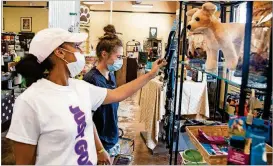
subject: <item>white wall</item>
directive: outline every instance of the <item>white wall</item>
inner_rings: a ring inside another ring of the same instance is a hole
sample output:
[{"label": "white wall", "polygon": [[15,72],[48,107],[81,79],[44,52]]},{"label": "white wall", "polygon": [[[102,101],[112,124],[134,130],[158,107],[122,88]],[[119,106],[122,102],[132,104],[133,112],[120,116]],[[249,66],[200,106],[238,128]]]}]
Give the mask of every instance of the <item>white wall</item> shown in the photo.
[{"label": "white wall", "polygon": [[[163,50],[165,49],[164,46],[167,41],[169,33],[171,29],[174,18],[175,20],[175,15],[167,14],[156,14],[136,13],[113,13],[113,24],[116,28],[116,31],[124,34],[119,36],[123,40],[124,46],[124,52],[126,48],[125,47],[127,42],[134,39],[140,42],[142,46],[145,39],[149,37],[149,27],[157,27],[158,31],[158,38],[163,39]],[[110,19],[107,12],[91,12],[90,32],[90,42],[95,48],[98,42],[98,38],[104,34],[103,27],[109,23]]]},{"label": "white wall", "polygon": [[[142,2],[148,4],[153,4],[153,8],[146,9],[146,8],[132,8],[132,2],[113,2],[113,11],[117,11],[112,13],[112,24],[116,27],[116,31],[124,34],[119,36],[123,40],[124,46],[124,51],[126,51],[126,43],[134,39],[140,42],[142,47],[145,39],[149,37],[149,27],[157,27],[158,31],[157,36],[158,38],[163,40],[162,47],[163,45],[162,51],[164,56],[165,45],[175,17],[176,7],[176,2],[164,1],[148,1]],[[104,34],[103,27],[110,23],[110,12],[108,12],[110,9],[110,2],[107,2],[103,5],[86,5],[82,3],[81,4],[89,7],[91,16],[89,27],[90,30],[89,35],[90,35],[89,42],[95,49],[98,42],[98,38]],[[129,11],[127,12],[119,12],[121,11]],[[160,13],[157,12],[164,12],[164,14]],[[147,13],[149,12],[156,12],[154,13]]]}]

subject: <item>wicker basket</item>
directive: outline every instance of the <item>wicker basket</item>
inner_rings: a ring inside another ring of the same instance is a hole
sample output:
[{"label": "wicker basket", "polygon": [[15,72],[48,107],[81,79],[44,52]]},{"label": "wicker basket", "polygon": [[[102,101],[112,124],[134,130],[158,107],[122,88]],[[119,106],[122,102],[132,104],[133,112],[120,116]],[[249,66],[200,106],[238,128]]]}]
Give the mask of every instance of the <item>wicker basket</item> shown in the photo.
[{"label": "wicker basket", "polygon": [[[190,126],[186,127],[186,130],[188,134],[191,141],[202,155],[204,159],[208,164],[213,165],[226,165],[227,163],[227,155],[210,155],[206,150],[201,144],[196,137],[198,134],[198,129],[200,129],[205,133],[210,136],[222,136],[227,137],[229,136],[228,131],[228,126],[226,125],[222,125],[224,126]],[[272,165],[272,154],[273,150],[270,146],[266,144],[267,158],[267,159],[269,163],[267,164]]]}]

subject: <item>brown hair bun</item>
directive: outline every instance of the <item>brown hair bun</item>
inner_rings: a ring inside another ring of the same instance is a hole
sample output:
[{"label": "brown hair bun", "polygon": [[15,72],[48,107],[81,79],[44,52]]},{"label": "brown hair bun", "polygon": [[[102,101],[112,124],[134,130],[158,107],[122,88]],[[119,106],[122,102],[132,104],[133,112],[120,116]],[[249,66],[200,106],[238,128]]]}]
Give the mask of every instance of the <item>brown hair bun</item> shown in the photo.
[{"label": "brown hair bun", "polygon": [[109,24],[103,28],[104,32],[105,32],[103,36],[99,38],[99,43],[97,45],[96,49],[97,57],[98,55],[99,59],[103,58],[101,57],[102,51],[106,51],[107,53],[111,53],[116,50],[117,47],[121,47],[123,46],[122,41],[118,38],[116,30],[114,26],[114,25]]},{"label": "brown hair bun", "polygon": [[116,31],[114,25],[109,24],[103,28],[104,32],[105,32],[103,37],[100,38],[102,39],[113,39],[118,38],[116,34]]},{"label": "brown hair bun", "polygon": [[107,34],[116,34],[116,31],[114,25],[108,24],[108,25],[103,28],[103,29],[106,35]]}]

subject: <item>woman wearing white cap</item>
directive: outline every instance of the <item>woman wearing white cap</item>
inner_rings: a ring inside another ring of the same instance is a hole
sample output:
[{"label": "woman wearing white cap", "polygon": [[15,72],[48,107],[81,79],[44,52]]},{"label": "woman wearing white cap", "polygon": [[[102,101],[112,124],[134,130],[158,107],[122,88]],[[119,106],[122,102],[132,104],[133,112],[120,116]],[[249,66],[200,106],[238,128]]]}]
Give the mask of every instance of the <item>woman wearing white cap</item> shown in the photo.
[{"label": "woman wearing white cap", "polygon": [[[27,80],[29,88],[17,98],[14,107],[14,111],[10,128],[6,137],[14,141],[14,151],[16,164],[57,165],[94,165],[99,160],[101,164],[109,164],[109,156],[104,150],[97,134],[96,129],[93,125],[91,110],[95,110],[102,104],[106,104],[121,101],[130,96],[146,84],[150,80],[155,77],[160,67],[167,65],[164,60],[157,61],[150,72],[127,84],[113,90],[96,87],[83,81],[70,78],[75,76],[80,73],[85,64],[84,56],[81,54],[81,50],[77,46],[77,44],[86,40],[87,34],[73,33],[57,28],[50,28],[38,32],[31,42],[29,52],[30,54],[20,61],[16,67],[16,71],[24,76]],[[48,77],[44,78],[43,74],[45,70],[49,71]]]}]

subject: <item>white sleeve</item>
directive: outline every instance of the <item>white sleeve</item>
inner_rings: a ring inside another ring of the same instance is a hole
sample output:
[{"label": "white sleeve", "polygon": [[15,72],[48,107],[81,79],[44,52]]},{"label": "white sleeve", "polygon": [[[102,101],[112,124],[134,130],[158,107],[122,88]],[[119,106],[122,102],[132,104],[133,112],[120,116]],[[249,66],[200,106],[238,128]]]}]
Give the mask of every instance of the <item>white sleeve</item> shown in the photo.
[{"label": "white sleeve", "polygon": [[28,103],[23,100],[19,98],[17,98],[15,102],[11,123],[8,133],[6,137],[14,141],[27,144],[36,145],[37,145],[38,140],[40,133],[40,125],[36,112],[32,109]]},{"label": "white sleeve", "polygon": [[90,86],[90,96],[92,104],[92,109],[93,111],[97,110],[98,107],[101,106],[101,105],[104,101],[107,95],[107,89],[105,88],[95,86],[91,84],[89,84]]}]

